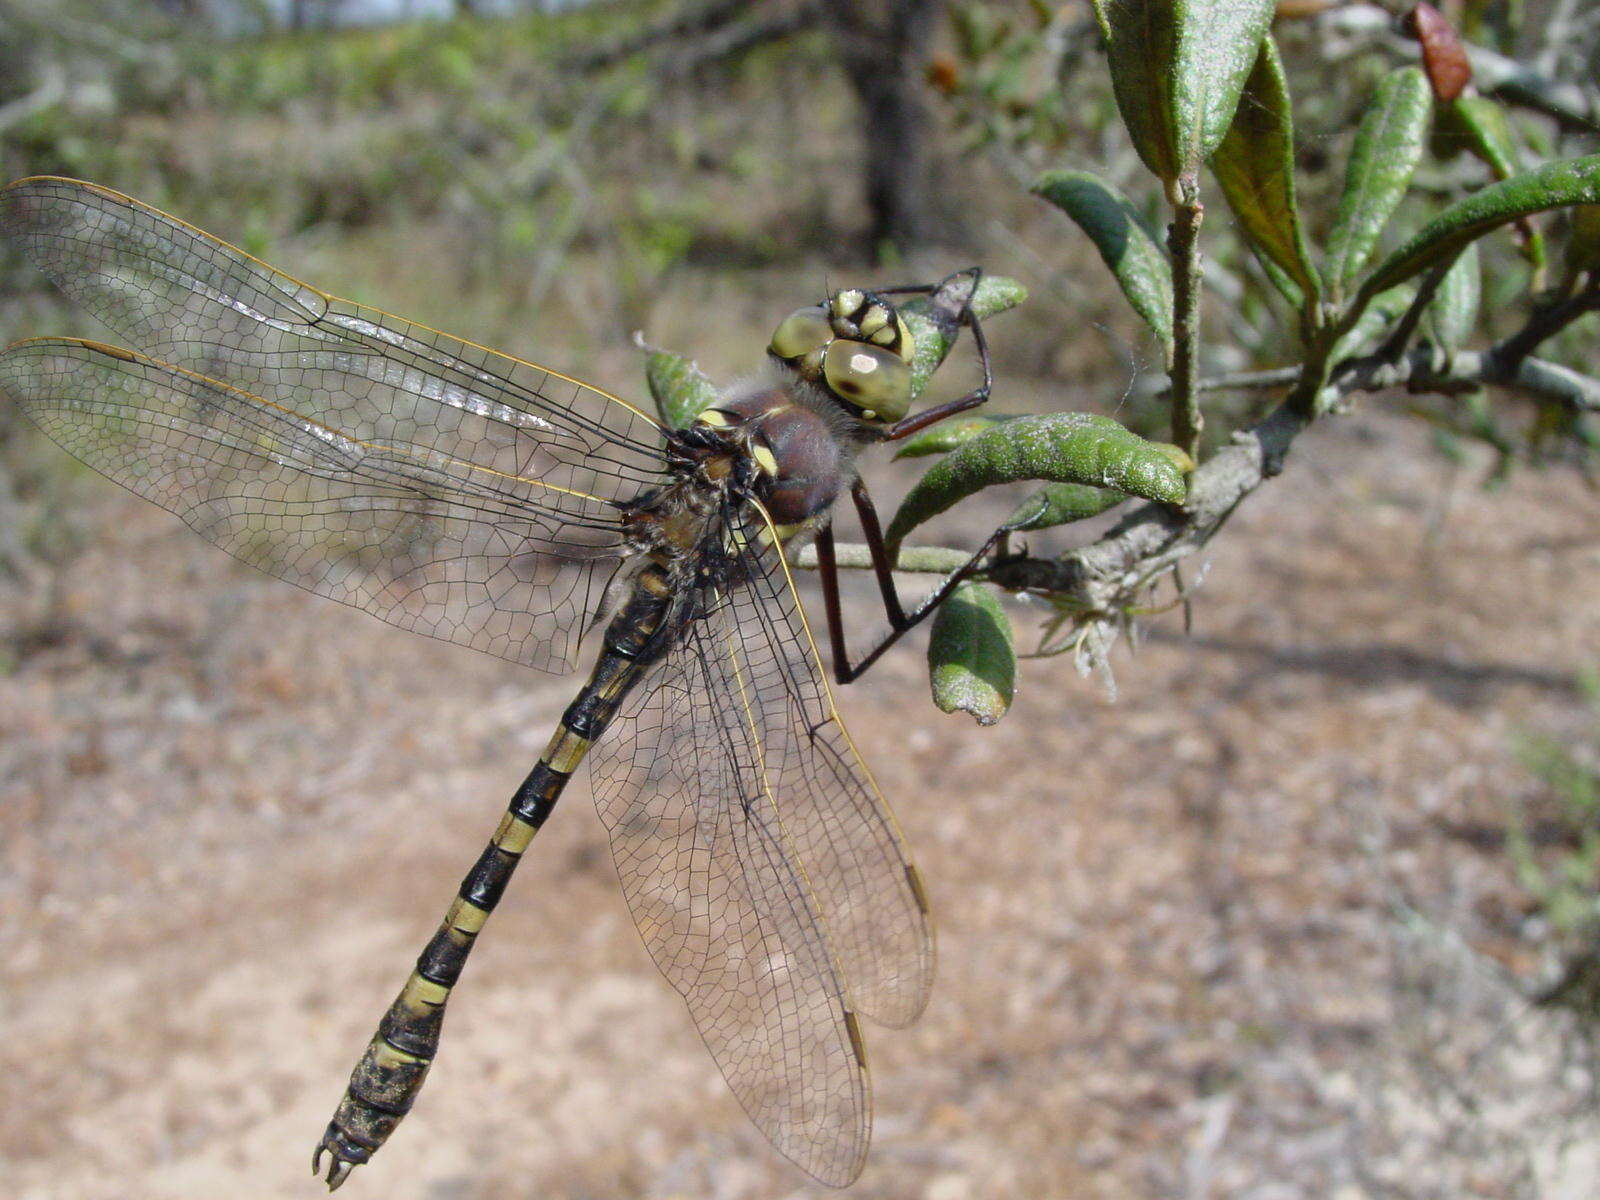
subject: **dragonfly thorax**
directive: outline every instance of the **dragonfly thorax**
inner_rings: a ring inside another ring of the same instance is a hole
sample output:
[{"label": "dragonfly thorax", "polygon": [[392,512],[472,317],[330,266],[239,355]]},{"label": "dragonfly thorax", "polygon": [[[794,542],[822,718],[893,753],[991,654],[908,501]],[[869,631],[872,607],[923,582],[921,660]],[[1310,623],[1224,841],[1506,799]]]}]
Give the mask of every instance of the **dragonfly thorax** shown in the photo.
[{"label": "dragonfly thorax", "polygon": [[854,458],[861,441],[860,422],[849,416],[815,386],[797,378],[768,378],[730,391],[698,419],[700,425],[718,430],[733,452],[752,462],[751,490],[780,528],[802,527],[825,514],[854,477]]}]

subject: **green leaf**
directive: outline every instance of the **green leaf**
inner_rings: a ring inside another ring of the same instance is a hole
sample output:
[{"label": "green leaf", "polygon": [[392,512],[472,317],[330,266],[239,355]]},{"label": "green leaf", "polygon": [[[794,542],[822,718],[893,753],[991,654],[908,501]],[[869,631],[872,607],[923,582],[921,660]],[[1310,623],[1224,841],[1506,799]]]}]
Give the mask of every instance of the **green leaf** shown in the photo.
[{"label": "green leaf", "polygon": [[[1295,194],[1293,131],[1290,98],[1282,63],[1272,37],[1263,39],[1256,64],[1246,83],[1236,119],[1209,163],[1237,220],[1257,252],[1295,283],[1299,293],[1285,292],[1291,302],[1302,306],[1307,296],[1315,300],[1321,289],[1302,230]],[[1269,271],[1275,281],[1281,277]]]},{"label": "green leaf", "polygon": [[1465,150],[1486,164],[1497,181],[1509,178],[1518,173],[1520,166],[1519,157],[1505,111],[1496,101],[1484,96],[1462,96],[1440,108],[1435,136],[1445,151]]},{"label": "green leaf", "polygon": [[908,493],[886,531],[885,540],[892,556],[909,531],[974,493],[987,487],[1031,479],[1113,488],[1160,502],[1179,504],[1187,493],[1183,471],[1164,448],[1139,437],[1109,417],[1080,413],[1026,415],[977,435],[931,467]]},{"label": "green leaf", "polygon": [[999,721],[1009,708],[1014,694],[1016,659],[1012,626],[993,588],[970,582],[959,585],[934,614],[928,652],[933,700],[943,713],[968,712],[980,725],[989,726]]},{"label": "green leaf", "polygon": [[1105,38],[1114,91],[1122,116],[1142,160],[1165,184],[1173,199],[1177,180],[1196,178],[1201,163],[1215,151],[1233,120],[1239,97],[1275,9],[1274,0],[1095,0],[1095,9]]},{"label": "green leaf", "polygon": [[647,383],[661,418],[668,427],[676,429],[687,427],[717,397],[719,389],[690,359],[664,351],[656,350],[647,354],[646,365]]},{"label": "green leaf", "polygon": [[1078,224],[1091,239],[1133,308],[1155,332],[1170,356],[1173,340],[1173,287],[1169,258],[1142,224],[1134,207],[1120,192],[1088,172],[1047,172],[1033,185],[1033,191],[1061,209]]},{"label": "green leaf", "polygon": [[1005,527],[1012,532],[1024,532],[1053,527],[1097,516],[1129,498],[1123,492],[1074,483],[1052,483],[1031,494],[1019,504],[1005,522]]},{"label": "green leaf", "polygon": [[949,419],[938,423],[899,442],[894,459],[914,458],[946,453],[975,436],[999,424],[1017,419],[1018,414],[984,414]]},{"label": "green leaf", "polygon": [[[1483,96],[1472,95],[1459,97],[1439,110],[1435,139],[1450,148],[1463,148],[1483,162],[1497,181],[1511,178],[1521,171],[1521,159],[1505,108],[1493,99]],[[1542,234],[1529,225],[1521,238],[1523,256],[1537,268],[1544,264],[1546,256]]]},{"label": "green leaf", "polygon": [[1445,350],[1453,350],[1464,344],[1474,331],[1481,301],[1481,270],[1477,243],[1471,243],[1462,252],[1443,277],[1428,310],[1428,317],[1436,342]]},{"label": "green leaf", "polygon": [[[919,395],[955,344],[961,325],[960,318],[968,284],[963,277],[954,277],[930,297],[919,297],[896,305],[913,337],[912,395]],[[981,321],[1020,305],[1027,297],[1026,288],[1015,280],[1004,277],[983,275],[971,297],[971,309],[976,318]]]},{"label": "green leaf", "polygon": [[1403,196],[1422,153],[1432,101],[1432,90],[1422,69],[1412,66],[1393,71],[1382,83],[1359,126],[1333,228],[1328,239],[1325,278],[1331,290],[1338,294],[1357,276],[1374,249],[1383,229]]},{"label": "green leaf", "polygon": [[1488,187],[1448,208],[1388,257],[1364,282],[1357,299],[1359,303],[1428,269],[1494,229],[1528,215],[1560,207],[1600,203],[1600,154],[1554,163]]}]

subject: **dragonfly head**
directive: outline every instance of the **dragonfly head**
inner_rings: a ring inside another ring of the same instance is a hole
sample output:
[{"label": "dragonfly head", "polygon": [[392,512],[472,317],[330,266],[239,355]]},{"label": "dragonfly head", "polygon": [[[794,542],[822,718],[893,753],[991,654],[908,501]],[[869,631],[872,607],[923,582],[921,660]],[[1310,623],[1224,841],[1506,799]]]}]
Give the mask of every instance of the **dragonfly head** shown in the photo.
[{"label": "dragonfly head", "polygon": [[822,304],[798,309],[778,324],[769,345],[769,353],[798,372],[804,378],[820,384],[859,419],[874,427],[890,425],[904,417],[911,403],[911,360],[915,350],[912,336],[902,317],[887,299],[859,288],[839,291]]}]

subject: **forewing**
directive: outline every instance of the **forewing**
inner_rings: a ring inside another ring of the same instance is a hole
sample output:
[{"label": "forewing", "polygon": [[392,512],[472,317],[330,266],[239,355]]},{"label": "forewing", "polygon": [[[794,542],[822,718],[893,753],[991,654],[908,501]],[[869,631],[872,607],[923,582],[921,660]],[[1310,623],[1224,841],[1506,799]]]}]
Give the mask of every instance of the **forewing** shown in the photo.
[{"label": "forewing", "polygon": [[80,340],[39,339],[17,344],[0,355],[0,386],[45,433],[86,464],[175,513],[207,540],[262,570],[406,628],[547,670],[567,670],[584,626],[624,551],[617,512],[611,502],[538,480],[505,474],[405,440],[366,441],[220,381],[120,349]]},{"label": "forewing", "polygon": [[840,1187],[856,1177],[864,1160],[870,1128],[868,1089],[855,1012],[900,1025],[912,1019],[925,1003],[932,970],[932,940],[921,889],[905,857],[901,838],[835,714],[780,557],[750,546],[743,585],[709,593],[702,612],[688,623],[665,660],[625,707],[616,728],[594,748],[594,790],[625,893],[643,939],[663,973],[684,998],[707,1045],[746,1111],[780,1151],[821,1181]]},{"label": "forewing", "polygon": [[[66,293],[134,344],[138,369],[109,366],[54,342],[13,349],[5,361],[8,387],[70,452],[205,529],[214,541],[255,565],[402,625],[548,670],[566,670],[603,562],[622,552],[615,505],[664,482],[656,424],[620,399],[546,369],[321,292],[170,216],[95,184],[39,177],[0,190],[0,230],[17,242]],[[210,413],[220,405],[248,428],[264,424],[301,448],[248,460],[219,452]],[[468,531],[477,503],[449,500],[450,479],[469,478],[471,494],[493,489],[505,510],[528,498],[533,537],[506,511],[484,530]],[[342,459],[324,448],[334,443],[363,448],[369,473],[383,477],[385,487],[370,493],[361,480],[334,480]],[[96,408],[90,386],[110,373],[124,374],[108,407]],[[137,431],[130,437],[106,432],[112,410]],[[141,448],[156,453],[164,466],[146,469],[135,458]],[[43,356],[53,377],[29,379]]]}]

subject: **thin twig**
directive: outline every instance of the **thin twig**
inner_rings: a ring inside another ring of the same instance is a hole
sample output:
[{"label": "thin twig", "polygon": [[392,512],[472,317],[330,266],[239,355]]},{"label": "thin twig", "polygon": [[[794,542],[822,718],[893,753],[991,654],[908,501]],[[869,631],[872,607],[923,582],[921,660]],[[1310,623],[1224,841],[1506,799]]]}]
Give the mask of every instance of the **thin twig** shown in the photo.
[{"label": "thin twig", "polygon": [[[1244,391],[1265,390],[1292,385],[1300,377],[1301,369],[1299,365],[1234,372],[1198,380],[1195,385],[1195,390],[1202,394],[1220,391],[1237,390]],[[1170,381],[1158,388],[1153,394],[1156,399],[1168,399],[1172,393]]]},{"label": "thin twig", "polygon": [[[901,547],[892,568],[897,572],[947,575],[965,565],[971,556],[969,551],[940,547]],[[874,566],[869,547],[856,543],[835,543],[837,565],[841,568],[861,570],[870,569]],[[792,565],[801,569],[815,569],[817,565],[815,545],[805,545],[791,561]]]},{"label": "thin twig", "polygon": [[1568,299],[1536,310],[1521,330],[1509,337],[1497,347],[1496,354],[1508,365],[1514,365],[1578,318],[1590,312],[1600,311],[1600,284],[1595,284]]},{"label": "thin twig", "polygon": [[1372,357],[1390,361],[1398,360],[1420,324],[1424,314],[1436,295],[1443,281],[1459,255],[1454,255],[1437,264],[1428,272],[1410,304],[1390,332],[1375,350]]}]

